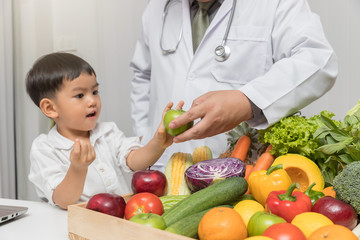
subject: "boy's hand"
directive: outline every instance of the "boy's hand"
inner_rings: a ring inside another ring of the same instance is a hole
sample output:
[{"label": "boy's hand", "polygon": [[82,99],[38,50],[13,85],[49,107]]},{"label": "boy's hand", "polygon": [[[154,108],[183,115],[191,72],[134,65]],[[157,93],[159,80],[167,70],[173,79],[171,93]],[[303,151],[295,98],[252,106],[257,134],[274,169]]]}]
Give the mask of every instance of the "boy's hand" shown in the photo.
[{"label": "boy's hand", "polygon": [[[166,148],[170,146],[173,142],[173,136],[169,135],[166,131],[163,123],[163,119],[166,112],[170,110],[174,104],[171,102],[167,104],[164,110],[162,115],[161,122],[157,131],[154,136],[153,140],[156,142],[165,149]],[[182,101],[180,101],[176,107],[176,109],[182,109],[184,102]]]},{"label": "boy's hand", "polygon": [[95,159],[96,158],[96,154],[94,149],[92,145],[88,142],[82,141],[78,139],[76,139],[72,150],[70,154],[70,161],[74,168],[81,169],[87,168]]}]

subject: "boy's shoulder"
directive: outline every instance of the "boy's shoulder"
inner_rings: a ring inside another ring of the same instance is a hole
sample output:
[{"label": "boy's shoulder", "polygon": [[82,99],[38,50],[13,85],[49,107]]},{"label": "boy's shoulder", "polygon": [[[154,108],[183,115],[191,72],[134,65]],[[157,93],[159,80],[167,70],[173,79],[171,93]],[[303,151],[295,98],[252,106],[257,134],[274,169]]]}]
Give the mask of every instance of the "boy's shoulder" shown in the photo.
[{"label": "boy's shoulder", "polygon": [[56,126],[55,126],[47,133],[43,133],[41,134],[33,140],[32,146],[33,150],[35,148],[43,149],[47,148],[58,149],[68,149],[72,148],[73,144],[73,141],[64,137],[57,131]]},{"label": "boy's shoulder", "polygon": [[51,141],[49,137],[49,133],[42,133],[34,139],[32,143],[32,147],[31,147],[33,150],[38,149],[42,149],[51,148],[55,147],[53,145],[53,141]]}]

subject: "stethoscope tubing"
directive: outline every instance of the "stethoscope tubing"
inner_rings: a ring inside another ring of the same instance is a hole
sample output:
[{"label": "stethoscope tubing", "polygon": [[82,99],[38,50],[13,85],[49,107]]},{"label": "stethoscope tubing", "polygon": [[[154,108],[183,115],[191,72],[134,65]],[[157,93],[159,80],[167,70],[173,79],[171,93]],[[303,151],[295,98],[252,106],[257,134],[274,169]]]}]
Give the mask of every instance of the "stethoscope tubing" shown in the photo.
[{"label": "stethoscope tubing", "polygon": [[166,49],[164,49],[163,45],[162,47],[162,43],[164,28],[166,16],[168,13],[168,8],[171,0],[168,0],[165,5],[164,8],[162,16],[162,25],[161,30],[160,43],[160,47],[162,51],[163,55],[167,55],[170,54],[175,53],[180,43],[182,37],[183,31],[183,26],[181,26],[181,29],[176,46],[174,48]]},{"label": "stethoscope tubing", "polygon": [[227,27],[224,35],[223,40],[221,45],[224,46],[226,46],[228,36],[230,28],[232,24],[233,19],[235,10],[236,8],[236,4],[237,0],[233,0],[233,4],[230,15],[228,25],[227,23]]}]

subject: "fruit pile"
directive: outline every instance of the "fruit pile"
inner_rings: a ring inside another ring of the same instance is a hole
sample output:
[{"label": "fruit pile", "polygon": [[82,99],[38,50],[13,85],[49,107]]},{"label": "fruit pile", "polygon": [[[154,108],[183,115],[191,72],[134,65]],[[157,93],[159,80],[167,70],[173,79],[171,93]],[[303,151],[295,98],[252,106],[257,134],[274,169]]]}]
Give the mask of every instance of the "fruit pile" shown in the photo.
[{"label": "fruit pile", "polygon": [[[119,196],[106,197],[112,198],[109,209],[101,205],[96,194],[88,203],[88,208],[117,216],[135,222],[181,235],[202,240],[263,239],[311,240],[324,239],[339,239],[356,240],[360,239],[359,229],[360,201],[360,140],[360,109],[347,116],[343,122],[334,122],[328,113],[309,119],[292,116],[260,133],[243,123],[228,133],[229,149],[215,159],[210,149],[206,146],[197,147],[193,153],[174,153],[169,160],[164,173],[153,170],[138,171],[134,174],[132,184],[133,196],[125,205]],[[114,210],[114,202],[118,203],[120,210]]]},{"label": "fruit pile", "polygon": [[[351,205],[335,198],[335,193],[333,189],[324,187],[324,181],[318,168],[310,159],[296,154],[288,154],[274,159],[273,164],[266,170],[252,171],[247,181],[244,172],[234,176],[225,177],[220,180],[214,181],[196,191],[187,190],[185,194],[171,195],[167,188],[175,182],[183,182],[186,174],[182,174],[182,179],[175,179],[156,170],[137,171],[133,176],[132,187],[134,194],[126,204],[120,197],[109,194],[97,194],[88,201],[87,208],[126,219],[130,221],[189,237],[205,240],[212,239],[292,239],[296,240],[317,239],[359,239],[351,230],[357,225],[357,214]],[[205,170],[207,165],[214,165],[213,161],[221,161],[222,165],[231,163],[235,158],[223,158],[219,159],[204,159],[196,164],[203,163]],[[169,163],[171,167],[177,158],[173,158]],[[186,170],[193,168],[197,164],[189,165]],[[240,164],[239,169],[245,169],[245,164]],[[211,173],[207,178],[211,177]]]}]

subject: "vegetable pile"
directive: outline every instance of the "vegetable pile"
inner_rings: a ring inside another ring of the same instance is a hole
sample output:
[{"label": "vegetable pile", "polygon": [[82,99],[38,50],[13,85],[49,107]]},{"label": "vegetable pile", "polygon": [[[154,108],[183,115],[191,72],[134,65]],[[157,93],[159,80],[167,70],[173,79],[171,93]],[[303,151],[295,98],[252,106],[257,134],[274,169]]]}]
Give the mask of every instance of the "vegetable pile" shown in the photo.
[{"label": "vegetable pile", "polygon": [[260,143],[269,143],[272,147],[271,153],[276,156],[280,156],[289,153],[296,153],[307,157],[313,160],[320,168],[325,180],[326,186],[333,185],[333,181],[336,175],[341,172],[344,166],[352,162],[360,160],[360,109],[358,108],[348,113],[345,117],[343,121],[339,121],[333,120],[334,114],[327,111],[322,111],[321,114],[308,118],[296,115],[287,117],[270,127],[264,130],[260,130],[258,138]]},{"label": "vegetable pile", "polygon": [[[360,102],[340,121],[333,119],[335,114],[325,111],[308,118],[297,114],[284,118],[266,129],[257,131],[244,122],[228,133],[228,149],[215,159],[210,148],[206,146],[197,146],[192,154],[179,152],[172,155],[166,167],[165,175],[168,186],[164,196],[159,196],[164,213],[160,215],[166,226],[159,229],[188,237],[207,240],[207,235],[214,235],[213,229],[221,229],[216,226],[201,228],[211,221],[212,224],[230,222],[220,219],[221,211],[227,211],[229,216],[235,212],[239,214],[244,222],[238,229],[238,236],[265,236],[277,239],[318,239],[326,233],[329,239],[360,239],[360,227],[359,223],[360,207]],[[217,239],[228,239],[229,233],[224,230],[216,232]],[[232,227],[223,225],[225,230]],[[213,219],[208,216],[219,216]]]}]

